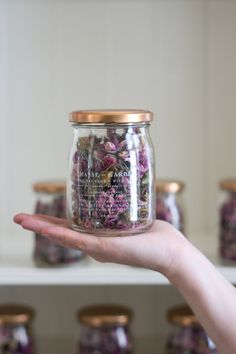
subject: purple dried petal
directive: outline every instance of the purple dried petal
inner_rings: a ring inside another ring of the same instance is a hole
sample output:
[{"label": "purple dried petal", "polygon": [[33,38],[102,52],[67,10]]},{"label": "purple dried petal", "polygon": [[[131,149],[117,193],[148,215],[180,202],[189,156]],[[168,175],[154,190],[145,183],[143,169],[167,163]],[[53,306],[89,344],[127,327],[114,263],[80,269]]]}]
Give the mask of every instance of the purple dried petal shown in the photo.
[{"label": "purple dried petal", "polygon": [[118,146],[120,150],[121,149],[124,148],[127,144],[127,142],[128,141],[124,140],[120,142]]},{"label": "purple dried petal", "polygon": [[93,168],[95,172],[100,172],[104,170],[104,163],[100,160],[96,160],[98,159],[94,160],[93,164]]},{"label": "purple dried petal", "polygon": [[101,160],[106,156],[106,152],[104,150],[103,144],[100,144],[94,152],[94,157],[97,159]]},{"label": "purple dried petal", "polygon": [[102,159],[103,165],[104,163],[104,168],[107,169],[117,164],[117,158],[115,156],[111,155],[107,155]]},{"label": "purple dried petal", "polygon": [[84,172],[88,170],[88,160],[84,159],[82,159],[79,161],[80,165],[81,172]]},{"label": "purple dried petal", "polygon": [[109,153],[116,152],[117,149],[116,148],[115,144],[109,141],[105,143],[104,148],[106,152],[111,152]]}]

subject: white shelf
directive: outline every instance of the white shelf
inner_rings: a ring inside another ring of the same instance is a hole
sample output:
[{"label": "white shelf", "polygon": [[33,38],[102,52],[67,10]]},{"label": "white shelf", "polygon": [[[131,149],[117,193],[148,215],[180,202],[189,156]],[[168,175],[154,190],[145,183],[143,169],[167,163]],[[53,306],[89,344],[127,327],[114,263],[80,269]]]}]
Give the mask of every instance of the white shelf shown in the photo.
[{"label": "white shelf", "polygon": [[36,266],[32,258],[33,238],[30,233],[20,230],[16,234],[5,236],[2,241],[0,259],[0,285],[103,285],[119,285],[152,284],[168,284],[168,280],[160,274],[149,270],[113,264],[105,264],[97,262],[89,257],[87,257],[80,261],[73,264],[57,267],[42,267]]},{"label": "white shelf", "polygon": [[[103,264],[95,261],[88,257],[75,264],[62,267],[37,267],[32,258],[32,249],[33,239],[29,233],[20,230],[17,234],[6,236],[2,239],[0,262],[0,285],[165,285],[169,284],[168,280],[160,274],[152,271],[127,266],[112,264]],[[199,235],[193,238],[193,242],[205,253],[216,266],[221,273],[232,283],[236,283],[236,265],[224,265],[217,255],[216,247],[212,247],[211,237],[204,235]]]}]

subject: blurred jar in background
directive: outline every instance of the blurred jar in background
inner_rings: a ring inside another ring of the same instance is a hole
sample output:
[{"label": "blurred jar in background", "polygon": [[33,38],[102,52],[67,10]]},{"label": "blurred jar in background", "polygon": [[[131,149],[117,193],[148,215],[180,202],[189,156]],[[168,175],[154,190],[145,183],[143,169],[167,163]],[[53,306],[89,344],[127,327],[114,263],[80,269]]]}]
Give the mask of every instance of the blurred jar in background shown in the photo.
[{"label": "blurred jar in background", "polygon": [[[66,218],[66,186],[65,182],[54,182],[39,182],[34,184],[33,187],[34,191],[36,192],[37,198],[35,209],[35,214],[41,214],[58,217],[59,218]],[[34,258],[37,263],[44,262],[49,264],[56,265],[75,262],[83,257],[83,253],[81,251],[67,248],[61,246],[52,241],[45,237],[35,234],[35,239]]]},{"label": "blurred jar in background", "polygon": [[219,218],[220,222],[219,223],[220,249],[220,253],[223,258],[232,261],[236,261],[236,178],[234,179],[221,180],[219,185],[221,190],[223,190],[222,201],[219,212]]},{"label": "blurred jar in background", "polygon": [[34,347],[33,334],[32,332],[31,323],[34,317],[34,311],[30,308],[25,306],[17,305],[8,304],[4,305],[0,305],[0,354],[35,354]]},{"label": "blurred jar in background", "polygon": [[87,307],[78,312],[78,317],[82,326],[79,344],[78,354],[128,354],[133,353],[133,345],[130,333],[129,325],[132,317],[132,313],[127,307],[112,305],[100,305],[94,306]]},{"label": "blurred jar in background", "polygon": [[186,305],[182,305],[170,309],[167,314],[167,317],[170,323],[175,326],[169,336],[167,340],[166,347],[166,354],[218,354],[217,350],[214,343],[212,341],[207,335],[190,308]]},{"label": "blurred jar in background", "polygon": [[182,196],[181,192],[182,192],[185,186],[183,182],[171,180],[163,180],[161,179],[156,181],[156,219],[162,220],[168,222],[182,232],[184,232],[184,217]]}]

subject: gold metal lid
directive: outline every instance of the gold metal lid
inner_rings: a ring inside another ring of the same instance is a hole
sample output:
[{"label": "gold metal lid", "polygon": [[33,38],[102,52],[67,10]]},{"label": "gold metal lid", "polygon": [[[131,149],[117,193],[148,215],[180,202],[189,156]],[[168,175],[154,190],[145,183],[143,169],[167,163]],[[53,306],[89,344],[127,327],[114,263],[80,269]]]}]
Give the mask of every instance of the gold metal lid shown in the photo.
[{"label": "gold metal lid", "polygon": [[170,323],[183,326],[195,325],[199,325],[199,321],[197,319],[195,315],[192,311],[191,308],[186,305],[181,305],[183,306],[177,306],[170,309],[167,313],[167,317]]},{"label": "gold metal lid", "polygon": [[233,178],[229,179],[221,180],[219,183],[220,188],[223,190],[231,191],[236,192],[236,178]]},{"label": "gold metal lid", "polygon": [[5,304],[7,305],[2,304],[1,306],[0,304],[0,325],[11,325],[24,324],[30,322],[34,317],[34,311],[32,308],[21,305],[13,304]]},{"label": "gold metal lid", "polygon": [[120,110],[84,110],[71,112],[69,117],[69,121],[74,123],[83,124],[94,124],[98,123],[109,124],[121,124],[136,123],[151,122],[153,119],[153,113],[149,111],[145,110],[129,109],[124,109]]},{"label": "gold metal lid", "polygon": [[179,181],[169,180],[165,180],[161,179],[156,181],[156,192],[163,193],[176,193],[180,192],[184,189],[185,185],[183,182]]},{"label": "gold metal lid", "polygon": [[126,325],[131,321],[132,317],[132,311],[126,307],[114,305],[99,305],[95,306],[90,306],[85,308],[78,312],[78,317],[80,322],[88,326],[95,327],[107,326],[120,325]]},{"label": "gold metal lid", "polygon": [[55,193],[65,193],[66,191],[66,183],[61,181],[62,182],[50,181],[45,181],[43,182],[38,182],[33,184],[33,189],[35,192],[52,194]]}]

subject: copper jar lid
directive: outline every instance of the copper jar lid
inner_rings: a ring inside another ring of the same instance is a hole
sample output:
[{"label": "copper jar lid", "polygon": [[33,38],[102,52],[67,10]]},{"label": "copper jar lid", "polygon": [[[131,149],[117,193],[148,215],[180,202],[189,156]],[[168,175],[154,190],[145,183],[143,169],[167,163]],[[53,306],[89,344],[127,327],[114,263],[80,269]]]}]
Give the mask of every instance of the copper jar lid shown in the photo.
[{"label": "copper jar lid", "polygon": [[14,325],[25,324],[31,321],[34,317],[34,311],[32,308],[21,305],[13,304],[5,304],[7,305],[2,304],[1,306],[0,304],[0,325]]},{"label": "copper jar lid", "polygon": [[65,193],[66,191],[66,183],[61,181],[44,181],[41,182],[37,182],[33,184],[33,189],[35,192],[51,194],[56,193]]},{"label": "copper jar lid", "polygon": [[116,325],[127,325],[131,321],[132,317],[132,311],[126,307],[114,305],[98,305],[96,306],[92,306],[86,307],[78,312],[78,318],[81,323],[91,327],[113,326]]},{"label": "copper jar lid", "polygon": [[156,181],[156,192],[159,193],[176,193],[180,192],[184,189],[185,185],[184,183],[180,181],[168,180],[161,179]]},{"label": "copper jar lid", "polygon": [[229,179],[225,179],[220,181],[219,185],[222,190],[224,190],[236,192],[236,178],[233,178]]},{"label": "copper jar lid", "polygon": [[183,306],[177,306],[170,309],[167,313],[167,317],[169,321],[170,322],[174,324],[182,326],[199,325],[199,322],[196,317],[191,308],[186,305],[181,305]]},{"label": "copper jar lid", "polygon": [[94,124],[98,123],[107,124],[119,124],[140,123],[151,122],[153,119],[153,113],[149,111],[145,110],[129,109],[124,109],[120,110],[84,110],[71,112],[69,117],[69,121],[73,123],[84,124]]}]

